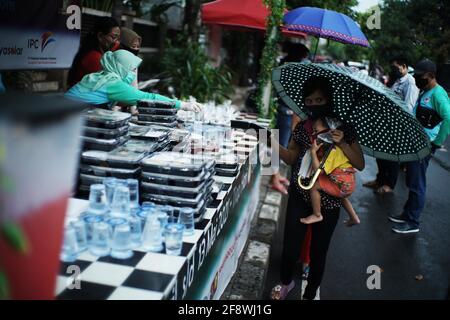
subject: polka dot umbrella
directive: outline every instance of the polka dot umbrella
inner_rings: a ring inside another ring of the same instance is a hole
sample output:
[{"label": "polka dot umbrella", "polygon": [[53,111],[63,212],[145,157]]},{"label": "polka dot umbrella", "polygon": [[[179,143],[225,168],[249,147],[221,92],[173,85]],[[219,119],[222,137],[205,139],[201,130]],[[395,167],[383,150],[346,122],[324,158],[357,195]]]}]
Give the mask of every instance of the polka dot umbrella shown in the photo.
[{"label": "polka dot umbrella", "polygon": [[375,79],[353,69],[332,64],[315,64],[289,63],[274,69],[272,76],[272,81],[276,91],[285,104],[303,119],[307,117],[307,111],[304,106],[303,99],[303,86],[306,80],[313,76],[322,76],[328,79],[333,89],[333,102],[334,113],[343,121],[352,125],[358,134],[358,140],[362,147],[365,154],[381,159],[404,162],[418,160],[428,156],[431,150],[429,140],[422,127],[412,114],[408,113],[406,104],[391,90]]}]

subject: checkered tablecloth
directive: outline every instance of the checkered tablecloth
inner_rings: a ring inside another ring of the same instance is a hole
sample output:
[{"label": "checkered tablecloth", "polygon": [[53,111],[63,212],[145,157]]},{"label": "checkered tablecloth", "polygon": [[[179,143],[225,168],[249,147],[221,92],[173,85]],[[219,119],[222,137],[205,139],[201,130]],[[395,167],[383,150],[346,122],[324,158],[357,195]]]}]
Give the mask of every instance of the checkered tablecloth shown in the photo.
[{"label": "checkered tablecloth", "polygon": [[[135,250],[132,258],[125,260],[119,260],[108,256],[100,258],[92,255],[88,252],[82,253],[74,263],[62,263],[57,278],[56,293],[57,299],[77,299],[144,300],[183,299],[211,248],[220,230],[220,225],[226,222],[227,215],[231,208],[239,202],[239,196],[248,183],[251,174],[255,167],[250,160],[256,156],[258,143],[254,137],[249,136],[242,132],[237,134],[235,151],[239,155],[240,161],[239,174],[235,177],[226,177],[214,176],[215,180],[222,182],[224,186],[206,212],[201,222],[196,224],[194,235],[183,238],[182,254],[178,256],[172,256],[161,253],[146,252],[139,249]],[[85,211],[88,204],[86,200],[71,199],[67,213],[67,221]]]}]

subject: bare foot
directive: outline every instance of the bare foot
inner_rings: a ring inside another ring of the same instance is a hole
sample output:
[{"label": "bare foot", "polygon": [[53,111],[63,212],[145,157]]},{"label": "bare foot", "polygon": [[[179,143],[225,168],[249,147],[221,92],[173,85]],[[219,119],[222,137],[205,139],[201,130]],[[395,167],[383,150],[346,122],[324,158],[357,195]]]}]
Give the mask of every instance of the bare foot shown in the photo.
[{"label": "bare foot", "polygon": [[278,181],[274,181],[271,186],[272,189],[281,193],[287,195],[288,193],[286,186]]},{"label": "bare foot", "polygon": [[394,190],[388,186],[386,185],[384,185],[380,187],[375,191],[378,194],[384,194],[393,193]]},{"label": "bare foot", "polygon": [[354,219],[350,218],[345,220],[344,221],[345,225],[348,227],[349,227],[360,224],[360,219],[358,218]]},{"label": "bare foot", "polygon": [[323,220],[323,215],[317,216],[313,214],[305,218],[301,218],[300,221],[305,224],[310,224],[319,222]]}]

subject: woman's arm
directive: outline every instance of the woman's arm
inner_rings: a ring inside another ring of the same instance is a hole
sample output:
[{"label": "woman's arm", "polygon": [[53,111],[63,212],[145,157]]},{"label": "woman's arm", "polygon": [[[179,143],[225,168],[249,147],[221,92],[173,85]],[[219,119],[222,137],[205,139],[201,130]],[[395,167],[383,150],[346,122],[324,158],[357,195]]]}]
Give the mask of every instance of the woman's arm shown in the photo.
[{"label": "woman's arm", "polygon": [[272,137],[272,142],[271,140],[272,148],[278,148],[279,152],[279,155],[282,160],[289,165],[294,165],[298,159],[300,152],[300,147],[292,138],[290,141],[288,148],[286,148],[282,146]]},{"label": "woman's arm", "polygon": [[117,81],[107,85],[107,92],[108,98],[112,101],[116,101],[130,105],[136,105],[138,100],[154,100],[159,101],[174,102],[176,103],[175,108],[179,109],[181,105],[180,101],[173,99],[157,94],[141,91],[126,83],[122,81]]},{"label": "woman's arm", "polygon": [[365,162],[362,151],[361,147],[358,142],[355,142],[350,145],[346,143],[344,139],[344,135],[343,131],[335,129],[337,130],[331,130],[333,142],[339,147],[340,147],[349,160],[353,167],[360,171],[362,171],[365,167]]}]

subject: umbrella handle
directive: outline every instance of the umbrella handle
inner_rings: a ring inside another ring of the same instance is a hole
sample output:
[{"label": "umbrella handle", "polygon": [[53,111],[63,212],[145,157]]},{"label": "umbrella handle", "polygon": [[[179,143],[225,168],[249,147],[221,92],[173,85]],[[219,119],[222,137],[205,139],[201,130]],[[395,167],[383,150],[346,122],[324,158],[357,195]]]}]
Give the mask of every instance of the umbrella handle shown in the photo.
[{"label": "umbrella handle", "polygon": [[333,144],[331,144],[326,150],[324,155],[319,166],[308,185],[305,186],[302,182],[299,174],[298,179],[297,181],[300,187],[305,190],[310,190],[314,185],[324,167],[325,163],[333,148]]},{"label": "umbrella handle", "polygon": [[322,168],[318,168],[320,169],[317,169],[314,175],[308,185],[303,185],[300,175],[298,178],[298,183],[301,188],[305,190],[309,190],[312,189],[322,170]]}]

